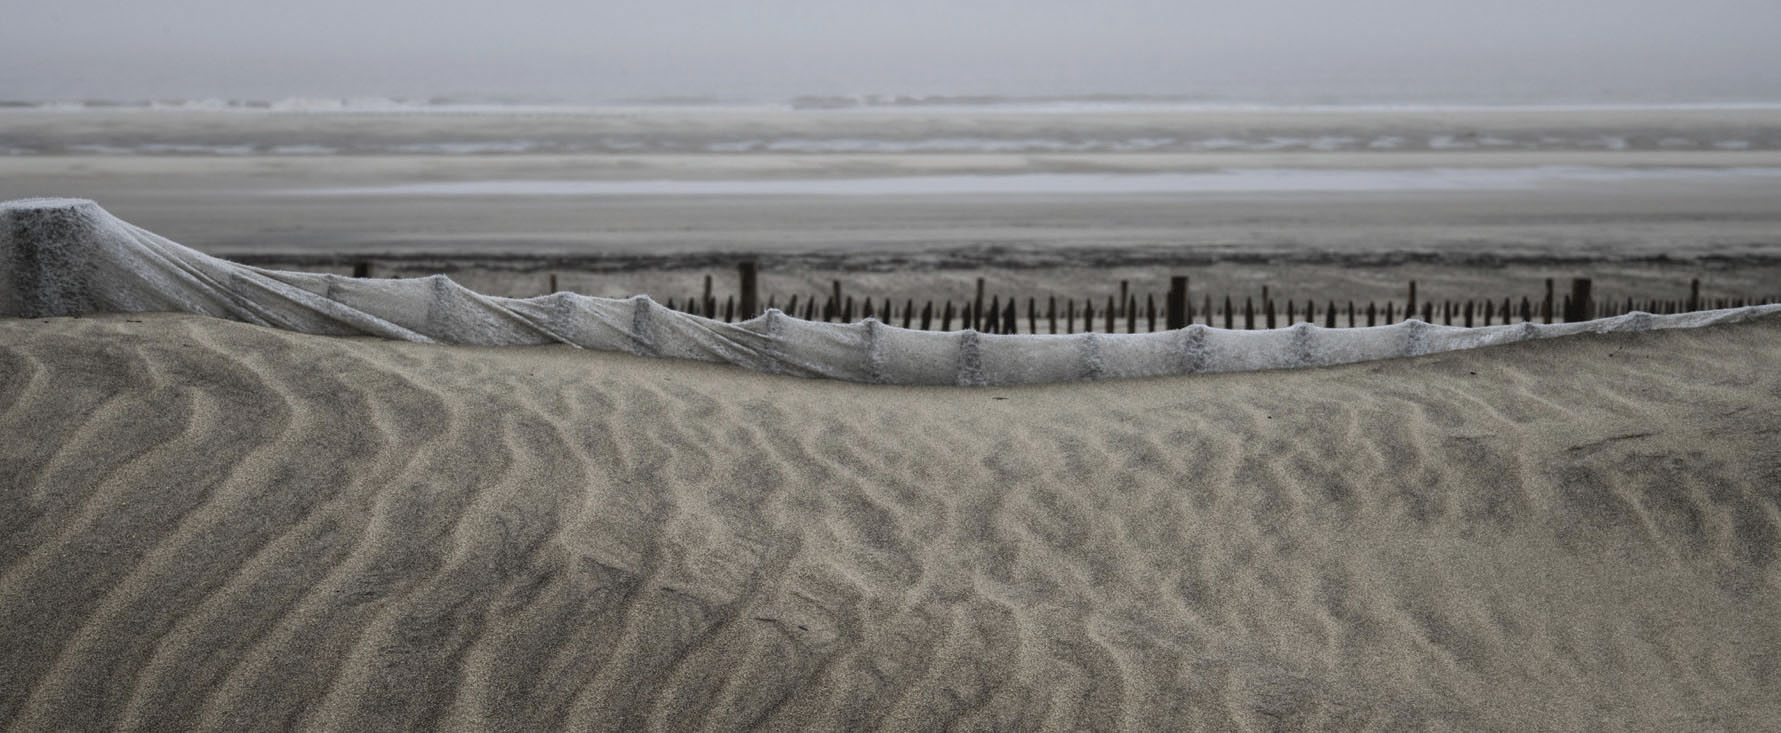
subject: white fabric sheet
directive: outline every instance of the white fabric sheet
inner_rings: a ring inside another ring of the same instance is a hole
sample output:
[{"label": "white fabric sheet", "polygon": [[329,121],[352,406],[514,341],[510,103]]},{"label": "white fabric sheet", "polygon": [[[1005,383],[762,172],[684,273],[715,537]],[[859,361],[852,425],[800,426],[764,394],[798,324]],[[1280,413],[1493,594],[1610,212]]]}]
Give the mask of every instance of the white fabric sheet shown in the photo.
[{"label": "white fabric sheet", "polygon": [[764,372],[872,383],[987,386],[1319,366],[1425,354],[1576,334],[1692,327],[1746,320],[1781,312],[1781,304],[1658,316],[1639,312],[1581,323],[1508,325],[1471,328],[1437,326],[1413,320],[1380,327],[1328,329],[1304,323],[1281,329],[1248,331],[1198,326],[1147,334],[1010,335],[906,330],[872,320],[847,325],[804,321],[775,311],[732,325],[664,308],[644,295],[618,300],[565,293],[522,299],[483,296],[440,276],[415,279],[355,279],[336,275],[265,270],[211,257],[119,220],[91,201],[76,199],[25,199],[0,204],[0,316],[41,317],[114,312],[185,312],[312,334],[380,337],[418,342],[497,346],[561,343],[591,349],[734,364]]}]

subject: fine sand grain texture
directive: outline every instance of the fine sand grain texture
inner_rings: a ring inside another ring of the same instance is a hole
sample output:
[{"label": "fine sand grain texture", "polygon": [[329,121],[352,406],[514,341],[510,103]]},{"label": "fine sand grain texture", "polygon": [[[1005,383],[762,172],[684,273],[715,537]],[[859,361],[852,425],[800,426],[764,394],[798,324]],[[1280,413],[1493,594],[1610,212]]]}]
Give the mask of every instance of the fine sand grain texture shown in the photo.
[{"label": "fine sand grain texture", "polygon": [[0,727],[15,729],[658,730],[1493,729],[1761,730],[1781,718],[1781,320],[1671,332],[1578,337],[1336,368],[1009,389],[884,388],[766,376],[731,368],[550,347],[483,349],[306,336],[184,315],[0,321]]}]

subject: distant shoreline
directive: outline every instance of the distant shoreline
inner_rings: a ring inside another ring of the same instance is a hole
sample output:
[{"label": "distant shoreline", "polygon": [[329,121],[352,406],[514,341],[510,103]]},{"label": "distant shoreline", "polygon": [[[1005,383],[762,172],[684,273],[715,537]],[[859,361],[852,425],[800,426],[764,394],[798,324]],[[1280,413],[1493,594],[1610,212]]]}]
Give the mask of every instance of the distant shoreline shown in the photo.
[{"label": "distant shoreline", "polygon": [[781,105],[654,106],[634,107],[493,105],[431,106],[153,107],[62,105],[0,107],[0,158],[67,155],[94,156],[324,157],[373,155],[472,156],[560,155],[1009,154],[1047,155],[1110,154],[1517,152],[1563,154],[1578,152],[1755,152],[1781,150],[1781,102],[1718,105],[1326,106],[1087,104],[862,107],[802,111]]}]

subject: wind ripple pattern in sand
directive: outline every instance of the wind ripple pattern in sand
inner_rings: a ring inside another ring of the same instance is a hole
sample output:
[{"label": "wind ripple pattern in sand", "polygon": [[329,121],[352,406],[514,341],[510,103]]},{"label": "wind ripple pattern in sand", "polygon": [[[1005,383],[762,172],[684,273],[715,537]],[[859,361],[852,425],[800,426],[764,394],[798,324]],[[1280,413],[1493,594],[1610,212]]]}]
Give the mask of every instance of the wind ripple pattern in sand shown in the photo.
[{"label": "wind ripple pattern in sand", "polygon": [[480,730],[981,729],[1754,728],[1781,713],[1780,451],[1779,323],[1589,337],[1332,369],[1021,389],[872,388],[554,347],[491,350],[308,336],[187,315],[0,321],[0,701],[0,726],[15,729],[433,729]]}]

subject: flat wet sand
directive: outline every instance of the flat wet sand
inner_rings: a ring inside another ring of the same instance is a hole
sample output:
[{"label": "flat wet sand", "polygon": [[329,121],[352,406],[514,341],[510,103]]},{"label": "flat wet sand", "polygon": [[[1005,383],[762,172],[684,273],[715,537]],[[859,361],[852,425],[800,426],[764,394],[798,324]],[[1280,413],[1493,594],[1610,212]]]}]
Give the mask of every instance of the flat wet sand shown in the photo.
[{"label": "flat wet sand", "polygon": [[[859,297],[923,300],[967,296],[979,274],[1011,296],[1104,299],[1121,280],[1162,282],[1169,274],[1189,274],[1214,297],[1260,294],[1325,301],[1402,299],[1408,280],[1419,280],[1426,298],[1539,297],[1545,278],[1593,277],[1603,297],[1679,297],[1695,277],[1715,296],[1770,297],[1781,270],[1781,178],[1725,176],[1736,170],[1781,169],[1781,108],[1150,109],[1145,111],[633,109],[563,113],[281,113],[269,111],[0,110],[0,145],[35,152],[0,156],[0,199],[53,195],[91,198],[125,219],[202,251],[275,267],[320,270],[370,258],[384,276],[450,272],[474,290],[503,295],[537,295],[556,271],[562,287],[597,295],[680,297],[699,291],[706,273],[729,279],[741,257],[761,260],[768,295],[824,293],[836,278]],[[964,177],[1205,176],[1216,171],[1323,176],[1509,176],[1550,167],[1585,169],[1605,177],[1593,183],[1493,190],[1259,191],[1069,194],[752,195],[750,186],[869,181],[873,186]],[[569,185],[669,187],[624,195],[391,195],[392,186],[520,186],[529,181]],[[726,192],[692,196],[663,193],[678,185],[716,185]],[[340,187],[384,190],[379,195],[316,195]]]},{"label": "flat wet sand", "polygon": [[1387,165],[1418,172],[1444,167],[1479,169],[1574,164],[1599,169],[1781,167],[1781,154],[1684,152],[1539,154],[1475,152],[1470,153],[1063,156],[648,156],[172,157],[112,156],[0,158],[0,198],[57,195],[89,198],[153,231],[216,254],[406,253],[563,255],[638,259],[645,266],[706,253],[817,254],[859,257],[864,265],[899,256],[919,263],[935,252],[957,252],[981,265],[996,265],[986,249],[1018,262],[1064,249],[1110,257],[1132,251],[1167,251],[1188,260],[1224,257],[1351,258],[1410,253],[1461,261],[1474,254],[1519,258],[1780,257],[1781,178],[1694,181],[1685,179],[1526,190],[1050,195],[1045,194],[861,196],[660,194],[607,196],[314,195],[313,189],[488,181],[755,180],[970,175],[1084,172],[1164,173],[1225,168],[1344,171]]},{"label": "flat wet sand", "polygon": [[[932,299],[968,296],[981,275],[1002,292],[1023,297],[1106,298],[1122,280],[1163,283],[1170,274],[1190,274],[1205,295],[1244,297],[1270,285],[1277,297],[1341,301],[1402,299],[1408,280],[1419,280],[1426,298],[1541,297],[1544,278],[1594,277],[1602,297],[1682,297],[1695,277],[1715,296],[1770,297],[1781,274],[1781,189],[1677,182],[1565,191],[1300,193],[1199,196],[1109,195],[1063,198],[1033,195],[952,197],[672,196],[318,196],[276,192],[332,185],[377,185],[416,180],[560,179],[615,160],[517,156],[458,158],[90,157],[0,159],[0,199],[52,193],[93,198],[124,219],[203,251],[270,267],[351,271],[349,263],[364,258],[379,263],[375,274],[407,276],[446,272],[482,293],[523,296],[545,292],[548,272],[560,273],[560,287],[594,295],[680,297],[700,291],[705,274],[732,281],[737,260],[762,261],[764,293],[787,297],[827,291],[835,278],[860,297]],[[780,157],[781,166],[824,165],[827,176],[853,169],[833,156]],[[858,160],[892,176],[919,164],[900,155]],[[1702,162],[1707,153],[1664,154],[1665,166]],[[1477,153],[1446,163],[1476,165],[1498,153]],[[659,155],[646,163],[712,168]],[[1591,165],[1629,162],[1604,152]],[[1248,164],[1286,163],[1250,154]]]}]

